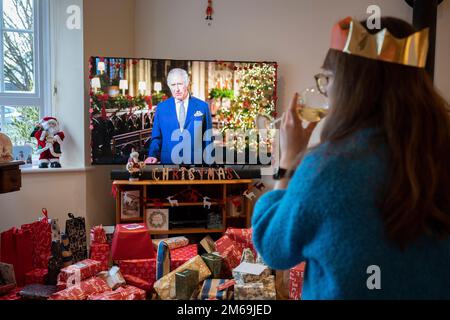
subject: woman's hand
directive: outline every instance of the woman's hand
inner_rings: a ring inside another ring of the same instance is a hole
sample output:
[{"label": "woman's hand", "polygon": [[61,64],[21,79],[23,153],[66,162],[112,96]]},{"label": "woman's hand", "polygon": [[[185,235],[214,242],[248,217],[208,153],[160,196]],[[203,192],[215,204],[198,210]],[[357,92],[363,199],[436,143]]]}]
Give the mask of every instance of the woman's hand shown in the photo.
[{"label": "woman's hand", "polygon": [[280,151],[281,155],[280,160],[280,167],[287,169],[292,169],[299,154],[307,149],[313,130],[315,129],[318,123],[317,122],[311,123],[304,129],[302,125],[302,121],[299,117],[297,111],[299,107],[297,104],[298,98],[298,94],[296,93],[291,103],[291,106],[283,116],[280,128]]}]

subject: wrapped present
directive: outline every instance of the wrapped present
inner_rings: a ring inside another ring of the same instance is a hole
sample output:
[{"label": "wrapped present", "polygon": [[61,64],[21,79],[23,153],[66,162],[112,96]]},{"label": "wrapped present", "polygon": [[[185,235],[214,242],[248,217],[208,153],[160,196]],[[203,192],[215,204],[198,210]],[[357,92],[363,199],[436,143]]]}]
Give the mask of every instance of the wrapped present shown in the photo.
[{"label": "wrapped present", "polygon": [[175,273],[175,280],[176,300],[190,300],[192,294],[195,290],[199,282],[198,280],[199,276],[199,270],[194,270],[188,269],[183,271]]},{"label": "wrapped present", "polygon": [[208,235],[200,241],[200,245],[205,249],[207,253],[212,253],[216,251],[216,247],[214,242],[210,235]]},{"label": "wrapped present", "polygon": [[236,268],[232,272],[233,277],[238,284],[242,284],[254,282],[259,282],[263,279],[272,276],[272,271],[267,266],[258,264],[243,262]]},{"label": "wrapped present", "polygon": [[275,280],[274,276],[270,276],[270,277],[262,279],[261,282],[256,282],[241,284],[236,284],[234,287],[234,296],[235,300],[276,300]]},{"label": "wrapped present", "polygon": [[36,284],[32,284],[24,287],[18,294],[25,300],[47,300],[52,294],[56,293],[56,286],[48,285]]},{"label": "wrapped present", "polygon": [[225,235],[216,241],[215,244],[216,251],[222,254],[225,251],[232,246],[235,246],[236,242],[231,239],[231,238]]},{"label": "wrapped present", "polygon": [[62,233],[61,236],[61,249],[62,257],[63,267],[67,267],[71,265],[73,262],[72,253],[70,250],[70,245],[68,236],[64,233]]},{"label": "wrapped present", "polygon": [[[44,208],[43,212],[44,214],[43,218],[38,221],[28,224],[22,225],[22,229],[26,230],[30,230],[32,234],[32,251],[33,269],[40,269],[47,268],[48,261],[51,254],[52,233],[52,229],[51,222],[55,219],[49,221],[46,210]],[[57,224],[56,219],[55,222]]]},{"label": "wrapped present", "polygon": [[154,239],[152,240],[153,246],[156,250],[157,249],[160,242],[163,241],[167,244],[170,250],[172,250],[183,247],[189,245],[189,240],[185,237],[181,236],[179,237],[175,237],[163,239]]},{"label": "wrapped present", "polygon": [[220,255],[218,255],[211,253],[207,253],[202,255],[202,258],[210,270],[212,274],[212,278],[217,279],[220,277],[222,269],[223,259]]},{"label": "wrapped present", "polygon": [[228,228],[225,233],[225,236],[228,236],[231,240],[235,242],[236,247],[237,247],[242,251],[247,248],[251,249],[255,257],[257,256],[257,253],[254,247],[252,239],[252,229],[246,229]]},{"label": "wrapped present", "polygon": [[162,300],[175,299],[176,295],[175,288],[175,277],[176,273],[181,272],[188,269],[195,270],[199,270],[199,282],[203,281],[211,275],[211,273],[209,269],[200,256],[196,256],[175,270],[171,272],[162,278],[155,282],[154,287],[159,296]]},{"label": "wrapped present", "polygon": [[88,256],[87,251],[87,247],[85,219],[84,217],[75,217],[72,213],[68,213],[69,218],[66,222],[65,231],[69,239],[70,249],[72,256],[74,262],[78,262],[87,259]]},{"label": "wrapped present", "polygon": [[221,285],[222,286],[228,281],[224,279],[206,279],[203,284],[202,288],[198,296],[199,301],[200,300],[209,300],[213,299],[218,300],[227,300],[228,296],[228,288],[221,289]]},{"label": "wrapped present", "polygon": [[36,284],[40,284],[42,285],[46,283],[46,279],[48,274],[48,269],[35,269],[25,274],[25,284],[27,285]]},{"label": "wrapped present", "polygon": [[89,296],[111,291],[110,287],[107,285],[106,281],[98,277],[92,277],[88,279],[83,281],[79,285],[75,285],[67,288],[61,291],[55,293],[50,296],[49,300],[86,300]]},{"label": "wrapped present", "polygon": [[153,285],[156,280],[156,259],[132,260],[126,260],[116,261],[119,267],[123,276],[130,275],[141,279]]},{"label": "wrapped present", "polygon": [[109,287],[113,290],[115,290],[121,286],[125,285],[127,283],[126,282],[121,273],[119,267],[115,266],[114,266],[108,271],[99,272],[98,277],[103,279],[104,280],[105,280]]},{"label": "wrapped present", "polygon": [[305,264],[304,262],[289,270],[289,299],[292,300],[300,300],[301,298],[303,284],[305,268],[306,266],[306,262]]},{"label": "wrapped present", "polygon": [[112,246],[112,242],[115,230],[115,226],[103,226],[103,230],[104,229],[107,241],[107,243],[111,246]]},{"label": "wrapped present", "polygon": [[243,253],[241,258],[241,262],[255,263],[255,257],[251,249],[247,248],[243,250]]},{"label": "wrapped present", "polygon": [[111,253],[113,261],[122,260],[150,259],[155,258],[155,253],[149,232],[145,224],[141,224],[121,225],[117,225],[114,234]]},{"label": "wrapped present", "polygon": [[239,266],[242,254],[242,252],[233,245],[227,249],[223,252],[220,253],[220,255],[223,259],[222,270],[222,275],[224,278],[228,278],[232,276],[232,270],[238,266]]},{"label": "wrapped present", "polygon": [[174,270],[176,269],[191,259],[198,255],[198,249],[197,244],[194,244],[171,250],[170,251],[170,270]]},{"label": "wrapped present", "polygon": [[70,284],[72,284],[83,280],[96,275],[101,271],[101,263],[97,261],[89,259],[86,259],[70,266],[62,269],[58,277],[58,282],[68,282],[69,279]]},{"label": "wrapped present", "polygon": [[48,271],[46,284],[51,285],[57,285],[58,277],[60,272],[63,267],[62,249],[60,241],[52,241],[51,253],[51,257],[48,262]]},{"label": "wrapped present", "polygon": [[142,279],[141,278],[130,275],[125,275],[127,274],[123,275],[123,276],[127,284],[138,288],[148,292],[152,291],[153,287],[153,282],[149,282]]},{"label": "wrapped present", "polygon": [[0,294],[0,301],[6,301],[19,300],[23,300],[19,293],[22,289],[22,287],[16,287],[11,290],[9,290],[7,294],[3,295]]},{"label": "wrapped present", "polygon": [[95,243],[91,245],[90,250],[90,259],[100,262],[101,266],[101,270],[104,271],[108,270],[110,253],[110,248],[109,244],[105,243],[106,244],[99,244]]},{"label": "wrapped present", "polygon": [[96,226],[91,229],[90,238],[91,242],[91,245],[96,244],[107,244],[106,232],[104,230],[102,225],[98,226]]},{"label": "wrapped present", "polygon": [[158,280],[167,274],[170,273],[170,250],[168,246],[165,242],[160,242],[158,245],[156,263],[156,280]]},{"label": "wrapped present", "polygon": [[88,296],[88,300],[145,300],[146,296],[146,292],[144,290],[137,288],[133,286],[125,286],[121,287],[114,291],[109,291],[98,294]]},{"label": "wrapped present", "polygon": [[15,288],[16,288],[16,283],[13,265],[0,262],[0,295],[3,295],[9,292]]}]

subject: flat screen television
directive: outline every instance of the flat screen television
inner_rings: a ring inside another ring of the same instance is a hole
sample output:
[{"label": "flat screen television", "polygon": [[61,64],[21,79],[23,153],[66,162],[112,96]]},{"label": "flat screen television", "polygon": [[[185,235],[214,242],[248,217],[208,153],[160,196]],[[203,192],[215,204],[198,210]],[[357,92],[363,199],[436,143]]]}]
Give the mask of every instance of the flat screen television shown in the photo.
[{"label": "flat screen television", "polygon": [[[277,92],[277,62],[268,62],[179,60],[105,57],[90,57],[90,107],[91,153],[92,165],[126,164],[132,150],[139,152],[140,159],[144,160],[150,156],[156,158],[157,163],[164,165],[182,164],[195,165],[270,164],[273,133],[269,127],[261,128],[257,123],[257,118],[262,116],[269,121],[276,117]],[[187,96],[182,96],[184,86],[186,86]]]}]

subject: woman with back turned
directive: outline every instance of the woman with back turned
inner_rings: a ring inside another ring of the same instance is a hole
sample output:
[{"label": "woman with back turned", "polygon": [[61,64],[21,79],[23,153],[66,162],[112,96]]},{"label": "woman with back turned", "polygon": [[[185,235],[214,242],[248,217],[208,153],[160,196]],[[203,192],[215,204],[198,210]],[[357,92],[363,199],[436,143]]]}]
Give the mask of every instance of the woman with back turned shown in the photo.
[{"label": "woman with back turned", "polygon": [[[303,261],[307,263],[302,299],[450,299],[450,293],[450,162],[450,125],[447,102],[438,94],[424,68],[428,49],[428,30],[417,31],[409,23],[393,18],[381,18],[383,32],[366,28],[366,23],[347,18],[336,25],[332,33],[332,43],[323,65],[324,73],[317,76],[319,87],[330,98],[330,110],[322,131],[320,144],[307,151],[307,146],[315,124],[311,124],[304,130],[297,115],[297,94],[282,121],[280,145],[281,151],[280,168],[287,169],[287,174],[276,183],[275,190],[262,196],[256,204],[253,217],[254,241],[256,248],[271,267],[280,270],[288,269]],[[377,277],[371,277],[374,269]]]}]

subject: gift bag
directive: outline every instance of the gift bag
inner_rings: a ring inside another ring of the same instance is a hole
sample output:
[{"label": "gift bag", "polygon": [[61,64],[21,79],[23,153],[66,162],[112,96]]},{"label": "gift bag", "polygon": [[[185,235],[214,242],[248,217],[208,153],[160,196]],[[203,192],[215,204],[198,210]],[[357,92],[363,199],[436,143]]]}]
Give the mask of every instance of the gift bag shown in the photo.
[{"label": "gift bag", "polygon": [[42,209],[42,216],[36,221],[30,224],[22,225],[22,229],[30,230],[32,234],[32,245],[33,247],[32,252],[33,264],[33,268],[38,269],[47,269],[48,260],[51,254],[52,231],[51,228],[52,228],[51,223],[57,223],[53,220],[48,218],[48,214],[46,209]]},{"label": "gift bag", "polygon": [[18,229],[14,228],[1,233],[1,261],[13,265],[14,267],[15,276],[18,286],[23,286],[25,282],[25,274],[33,269],[33,242],[32,231],[28,229]]},{"label": "gift bag", "polygon": [[72,259],[74,263],[80,261],[87,259],[88,255],[87,248],[86,232],[85,221],[85,217],[76,217],[71,213],[68,214],[69,218],[66,222],[66,227],[65,232],[69,239],[70,250],[72,254]]}]

